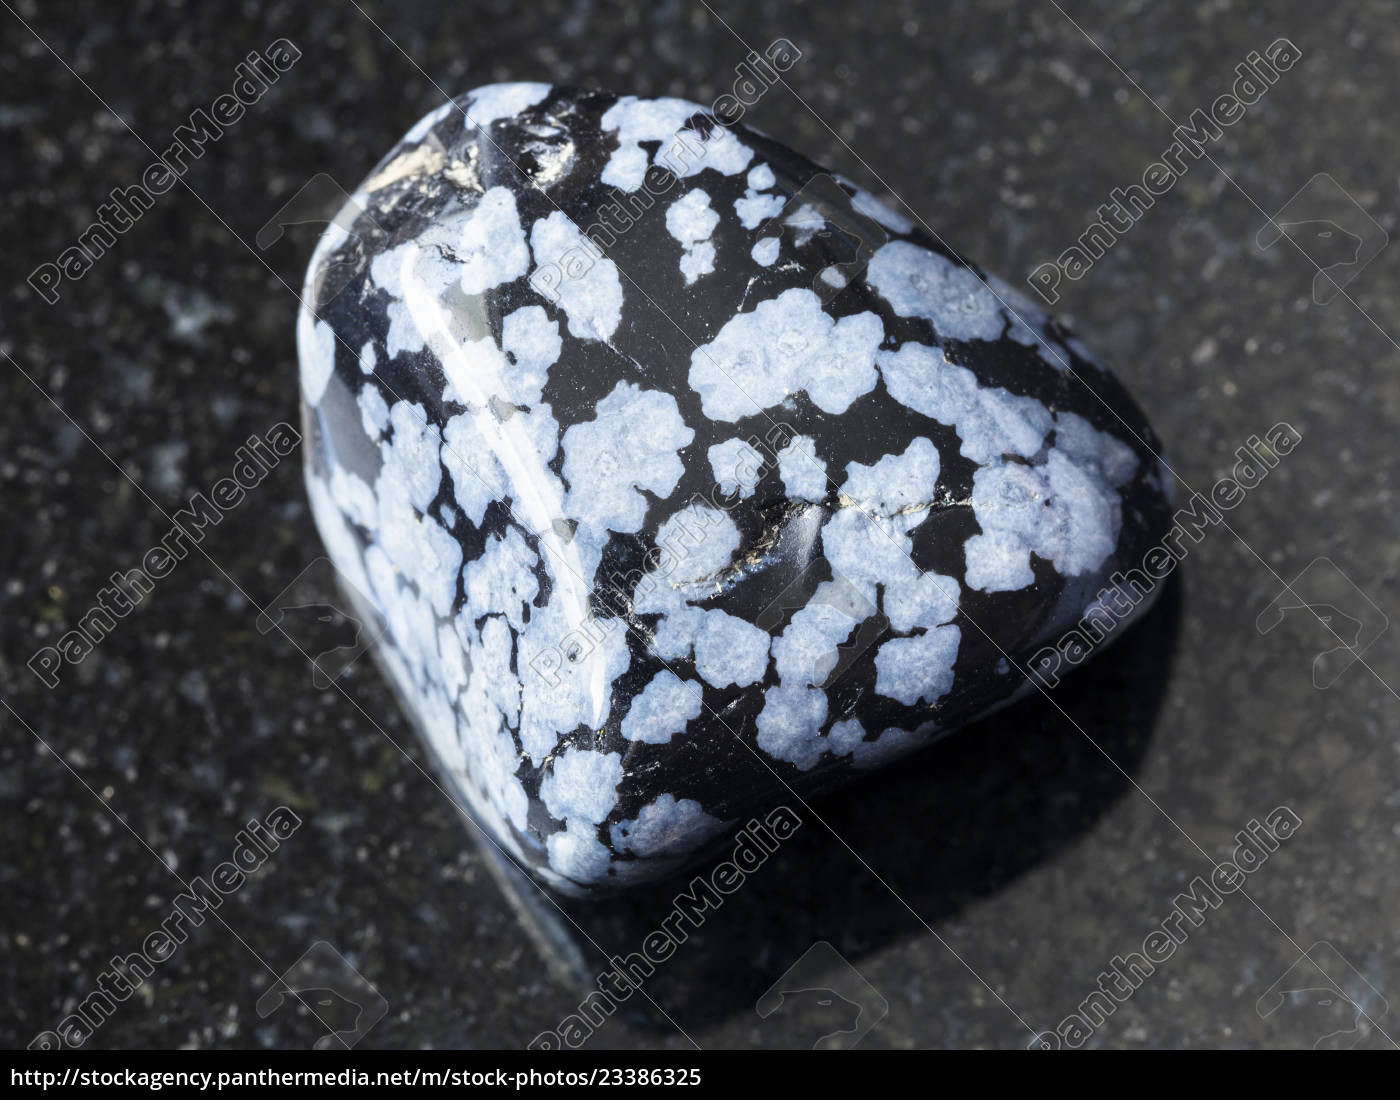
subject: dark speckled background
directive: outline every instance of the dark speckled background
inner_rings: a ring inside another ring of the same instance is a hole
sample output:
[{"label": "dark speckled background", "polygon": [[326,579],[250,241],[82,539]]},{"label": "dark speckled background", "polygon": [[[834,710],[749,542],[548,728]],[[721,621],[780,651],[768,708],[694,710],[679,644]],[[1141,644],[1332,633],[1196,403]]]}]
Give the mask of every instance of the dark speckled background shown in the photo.
[{"label": "dark speckled background", "polygon": [[[453,92],[498,79],[546,79],[713,101],[750,48],[787,36],[805,56],[746,119],[876,190],[897,195],[960,249],[1015,282],[1075,240],[1114,187],[1135,182],[1172,140],[1167,113],[1180,119],[1228,89],[1245,55],[1287,35],[1304,56],[1079,283],[1058,306],[1125,379],[1167,441],[1183,495],[1229,473],[1237,446],[1285,420],[1304,442],[1195,549],[1153,615],[1107,656],[1057,689],[939,745],[912,763],[830,800],[674,956],[590,1042],[591,1046],[808,1046],[832,1027],[817,1007],[760,1017],[754,1002],[817,942],[822,982],[866,1004],[861,1047],[1018,1046],[1076,1009],[1115,954],[1138,950],[1193,878],[1232,852],[1235,831],[1285,805],[1304,823],[1090,1038],[1095,1047],[1395,1045],[1400,1016],[1399,618],[1326,690],[1313,685],[1312,659],[1337,643],[1304,611],[1261,635],[1255,618],[1311,561],[1350,580],[1325,589],[1343,614],[1400,615],[1400,528],[1391,475],[1400,410],[1400,247],[1385,248],[1325,307],[1312,302],[1310,262],[1287,242],[1261,251],[1255,233],[1319,172],[1289,218],[1340,217],[1365,238],[1395,230],[1400,200],[1400,30],[1385,3],[1105,3],[1075,2],[826,5],[536,3],[385,5],[30,5],[0,13],[3,249],[0,594],[0,822],[0,1042],[19,1046],[75,1009],[113,955],[132,953],[167,914],[180,882],[227,858],[240,825],[286,803],[306,824],[99,1029],[90,1046],[309,1046],[320,1031],[289,1008],[260,1019],[255,1004],[276,976],[319,940],[331,943],[388,1002],[363,1046],[518,1047],[574,1009],[579,997],[541,963],[454,811],[424,775],[411,730],[372,663],[360,661],[338,691],[318,691],[290,644],[256,630],[256,614],[319,554],[295,460],[283,464],[82,663],[48,691],[24,663],[78,622],[112,571],[133,567],[170,526],[163,515],[232,470],[239,442],[295,415],[294,299],[315,230],[295,230],[264,251],[252,243],[260,227],[318,171],[351,188],[410,124]],[[190,112],[231,88],[237,61],[285,35],[304,56],[57,305],[46,306],[24,281],[71,243],[112,188],[133,183]],[[629,953],[672,908],[667,890],[568,912],[605,952]]]}]

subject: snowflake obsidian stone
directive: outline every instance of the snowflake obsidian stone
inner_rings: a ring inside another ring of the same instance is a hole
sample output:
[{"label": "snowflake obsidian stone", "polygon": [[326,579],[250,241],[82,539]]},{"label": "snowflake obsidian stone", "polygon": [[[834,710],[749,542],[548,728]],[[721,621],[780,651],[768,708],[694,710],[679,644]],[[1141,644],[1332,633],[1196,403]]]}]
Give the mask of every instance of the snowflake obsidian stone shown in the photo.
[{"label": "snowflake obsidian stone", "polygon": [[371,174],[322,239],[311,264],[298,336],[308,426],[308,488],[318,528],[360,611],[385,633],[379,655],[462,801],[501,847],[554,888],[578,893],[657,877],[697,858],[728,829],[904,754],[1027,690],[1027,661],[1103,601],[1165,529],[1168,506],[1152,431],[1123,390],[1058,323],[866,194],[783,146],[687,103],[511,83],[473,91],[423,119]]}]

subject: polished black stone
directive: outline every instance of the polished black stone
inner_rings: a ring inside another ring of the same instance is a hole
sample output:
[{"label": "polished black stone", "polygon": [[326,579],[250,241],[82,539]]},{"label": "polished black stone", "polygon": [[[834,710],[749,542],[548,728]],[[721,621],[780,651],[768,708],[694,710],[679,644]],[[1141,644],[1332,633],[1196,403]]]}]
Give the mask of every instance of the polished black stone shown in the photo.
[{"label": "polished black stone", "polygon": [[362,613],[379,628],[378,654],[463,802],[502,850],[563,892],[598,890],[673,873],[738,828],[896,758],[1038,687],[1047,689],[1145,608],[1156,592],[1143,560],[1166,531],[1169,506],[1155,433],[1121,386],[1060,324],[917,225],[791,150],[693,104],[533,85],[494,85],[467,94],[420,122],[357,190],[315,253],[299,333],[311,501],[329,552]]}]

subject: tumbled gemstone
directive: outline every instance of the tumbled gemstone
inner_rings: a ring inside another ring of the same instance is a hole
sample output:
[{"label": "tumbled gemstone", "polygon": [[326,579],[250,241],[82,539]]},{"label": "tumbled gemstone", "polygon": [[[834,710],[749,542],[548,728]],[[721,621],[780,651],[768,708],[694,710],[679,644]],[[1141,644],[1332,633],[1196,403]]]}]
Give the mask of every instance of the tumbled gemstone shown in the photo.
[{"label": "tumbled gemstone", "polygon": [[[776,142],[683,101],[510,83],[476,89],[420,121],[359,188],[317,246],[298,329],[302,389],[311,436],[306,480],[317,524],[348,592],[382,639],[377,653],[464,805],[507,853],[555,889],[578,893],[657,878],[696,860],[731,829],[900,757],[1033,688],[1028,666],[1110,593],[1164,530],[1168,508],[1155,435],[1123,389],[1061,325],[866,193]],[[1147,602],[1133,589],[1125,620]]]}]

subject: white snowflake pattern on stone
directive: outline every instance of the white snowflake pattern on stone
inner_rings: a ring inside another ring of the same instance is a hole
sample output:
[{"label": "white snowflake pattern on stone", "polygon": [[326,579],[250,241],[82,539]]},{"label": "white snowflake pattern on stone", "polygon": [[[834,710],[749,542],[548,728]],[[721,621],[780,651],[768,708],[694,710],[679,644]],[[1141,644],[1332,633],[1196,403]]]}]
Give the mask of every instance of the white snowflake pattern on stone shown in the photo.
[{"label": "white snowflake pattern on stone", "polygon": [[694,283],[701,275],[713,272],[716,250],[710,238],[719,221],[719,215],[711,208],[708,194],[701,188],[690,190],[667,209],[665,221],[668,232],[682,245],[683,250],[680,262],[680,269],[688,285]]},{"label": "white snowflake pattern on stone", "polygon": [[645,858],[682,856],[699,847],[725,827],[725,823],[706,813],[697,801],[690,799],[678,799],[668,792],[642,807],[635,819],[626,820],[612,826],[610,832],[614,848]]},{"label": "white snowflake pattern on stone", "polygon": [[514,196],[507,188],[497,186],[485,192],[463,224],[455,255],[461,264],[460,283],[464,294],[476,294],[520,277],[528,270],[530,259]]},{"label": "white snowflake pattern on stone", "polygon": [[535,222],[530,234],[530,244],[537,269],[553,267],[558,272],[553,287],[558,297],[558,303],[567,316],[570,333],[577,337],[605,341],[611,337],[620,322],[623,294],[617,266],[597,248],[562,211],[556,211]]},{"label": "white snowflake pattern on stone", "polygon": [[876,379],[874,355],[883,337],[883,325],[875,314],[866,312],[834,320],[822,310],[819,298],[810,290],[794,287],[727,322],[712,341],[697,348],[691,356],[690,385],[700,394],[706,416],[733,422],[779,404],[792,394],[803,390],[822,411],[835,414],[844,413],[857,398],[873,389]]},{"label": "white snowflake pattern on stone", "polygon": [[655,676],[647,686],[634,700],[620,727],[621,735],[627,740],[655,744],[666,744],[674,735],[682,733],[689,721],[699,717],[702,707],[702,689],[692,681],[681,681],[672,671],[664,670]]},{"label": "white snowflake pattern on stone", "polygon": [[601,118],[603,130],[616,132],[618,145],[601,174],[601,182],[632,193],[642,186],[649,163],[642,142],[658,142],[657,162],[682,180],[709,168],[729,176],[743,170],[752,160],[752,151],[732,132],[723,126],[709,125],[709,134],[703,139],[695,131],[682,128],[695,116],[709,113],[693,102],[672,98],[644,99],[623,95]]},{"label": "white snowflake pattern on stone", "polygon": [[676,453],[691,442],[695,433],[681,419],[674,396],[659,391],[645,390],[621,381],[608,396],[598,402],[594,420],[572,426],[564,433],[564,477],[569,486],[567,501],[569,515],[594,528],[628,533],[640,529],[649,505],[642,489],[664,498],[672,492],[685,470]]}]

